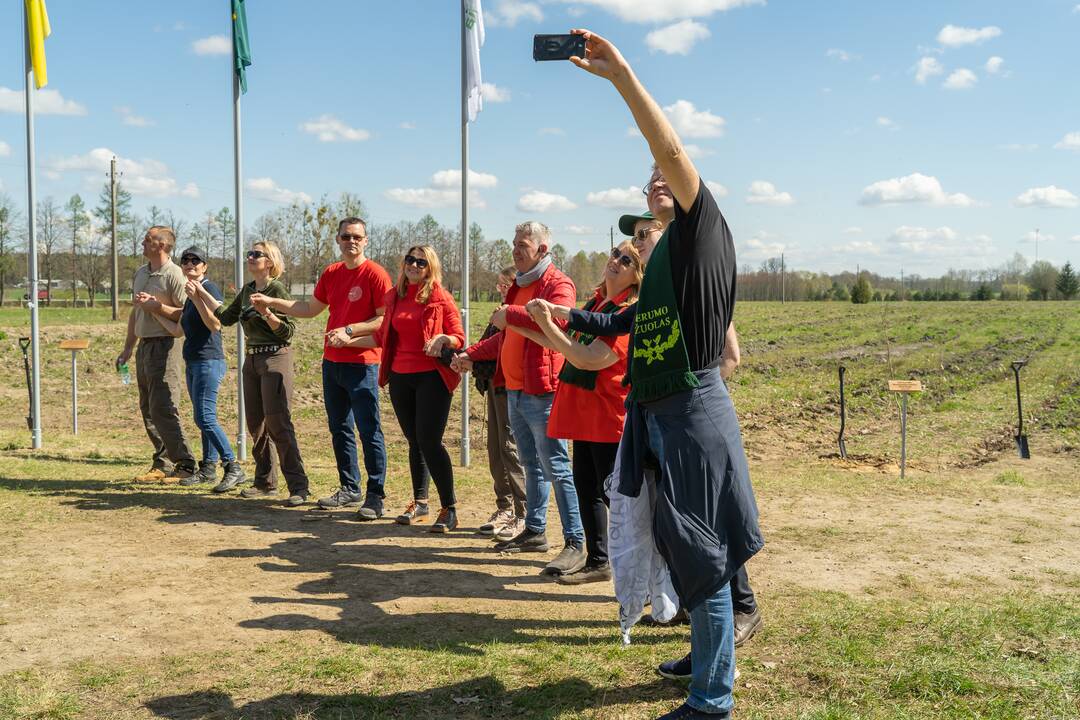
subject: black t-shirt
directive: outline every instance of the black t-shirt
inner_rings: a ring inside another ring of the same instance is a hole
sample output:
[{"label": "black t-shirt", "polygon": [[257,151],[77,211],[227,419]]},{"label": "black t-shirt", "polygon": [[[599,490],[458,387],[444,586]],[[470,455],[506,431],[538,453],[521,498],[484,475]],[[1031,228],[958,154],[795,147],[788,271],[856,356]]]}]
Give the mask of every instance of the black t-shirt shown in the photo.
[{"label": "black t-shirt", "polygon": [[[184,304],[180,321],[185,334],[185,339],[183,347],[183,357],[186,362],[220,359],[225,359],[220,332],[211,332],[204,322],[193,302],[189,297]],[[224,299],[221,289],[210,281],[204,278],[203,285],[210,295],[220,302]]]},{"label": "black t-shirt", "polygon": [[735,304],[737,271],[734,245],[728,225],[704,181],[699,181],[699,193],[688,213],[675,201],[675,219],[668,227],[668,239],[675,294],[691,369],[695,371],[718,366],[723,351],[726,330],[732,319]]}]

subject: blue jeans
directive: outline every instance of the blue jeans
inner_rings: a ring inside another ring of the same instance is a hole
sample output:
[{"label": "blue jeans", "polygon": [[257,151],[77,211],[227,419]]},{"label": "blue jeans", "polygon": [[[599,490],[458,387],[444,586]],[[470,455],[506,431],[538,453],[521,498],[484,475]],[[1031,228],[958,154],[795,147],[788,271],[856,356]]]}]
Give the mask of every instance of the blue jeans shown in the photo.
[{"label": "blue jeans", "polygon": [[[689,610],[691,626],[691,656],[692,672],[688,704],[699,711],[716,714],[730,711],[734,705],[732,694],[735,667],[734,622],[730,585],[727,583],[695,608]],[[649,448],[659,458],[663,457],[661,433],[658,422],[653,415],[647,413],[646,421]]]},{"label": "blue jeans", "polygon": [[322,367],[324,400],[341,489],[353,494],[360,494],[360,480],[354,427],[360,437],[368,479],[366,492],[385,498],[384,485],[387,461],[385,443],[380,421],[378,375],[380,365],[335,362],[324,359]]},{"label": "blue jeans", "polygon": [[194,361],[186,363],[186,383],[193,407],[195,425],[200,429],[204,463],[231,462],[236,459],[225,432],[218,422],[216,405],[220,384],[226,372],[226,363],[224,359]]},{"label": "blue jeans", "polygon": [[581,522],[577,495],[566,441],[548,437],[547,428],[554,393],[530,395],[518,390],[507,390],[509,420],[518,449],[519,458],[526,475],[526,509],[525,524],[528,529],[540,533],[545,531],[550,486],[554,483],[556,501],[562,522],[564,539],[580,544],[584,542],[584,530]]}]

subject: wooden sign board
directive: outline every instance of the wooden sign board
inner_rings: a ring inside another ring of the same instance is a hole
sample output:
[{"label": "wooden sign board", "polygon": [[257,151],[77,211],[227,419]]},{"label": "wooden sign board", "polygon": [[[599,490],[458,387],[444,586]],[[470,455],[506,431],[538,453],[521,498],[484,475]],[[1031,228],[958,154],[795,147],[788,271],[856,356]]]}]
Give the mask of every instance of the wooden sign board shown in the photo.
[{"label": "wooden sign board", "polygon": [[88,348],[90,340],[87,337],[82,339],[73,339],[61,341],[59,345],[60,349],[71,350],[84,350]]},{"label": "wooden sign board", "polygon": [[921,381],[916,380],[890,380],[888,383],[888,389],[892,392],[905,393],[920,392],[924,390]]}]

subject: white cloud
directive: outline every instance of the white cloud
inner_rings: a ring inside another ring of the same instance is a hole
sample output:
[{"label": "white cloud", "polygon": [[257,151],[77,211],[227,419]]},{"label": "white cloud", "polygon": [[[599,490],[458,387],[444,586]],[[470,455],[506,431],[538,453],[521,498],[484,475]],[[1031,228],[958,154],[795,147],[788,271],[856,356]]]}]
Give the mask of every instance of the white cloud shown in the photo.
[{"label": "white cloud", "polygon": [[580,7],[585,5],[592,6],[611,12],[625,22],[648,23],[669,22],[686,18],[707,17],[717,12],[722,12],[742,7],[767,4],[764,0],[586,0],[557,0],[562,3]]},{"label": "white cloud", "polygon": [[689,19],[655,30],[647,34],[645,41],[650,51],[655,52],[659,51],[668,54],[688,55],[696,43],[710,37],[711,33],[705,25]]},{"label": "white cloud", "polygon": [[1029,189],[1022,193],[1014,200],[1014,204],[1019,207],[1062,208],[1075,208],[1080,206],[1080,199],[1069,190],[1052,185],[1044,187]]},{"label": "white cloud", "polygon": [[1049,233],[1041,232],[1037,234],[1035,230],[1026,232],[1020,239],[1020,242],[1028,244],[1034,244],[1037,238],[1039,242],[1052,242],[1056,240],[1056,236]]},{"label": "white cloud", "polygon": [[368,140],[371,136],[370,132],[364,129],[350,127],[332,114],[324,114],[315,119],[303,122],[299,127],[303,132],[316,136],[320,142],[331,142],[348,141],[352,142]]},{"label": "white cloud", "polygon": [[543,136],[547,135],[554,136],[565,136],[566,132],[562,128],[556,127],[545,127],[538,130],[538,134]]},{"label": "white cloud", "polygon": [[1078,4],[1073,8],[1072,12],[1075,14],[1080,14],[1080,4]]},{"label": "white cloud", "polygon": [[1059,142],[1054,145],[1054,149],[1059,149],[1080,151],[1080,131],[1067,133]]},{"label": "white cloud", "polygon": [[728,188],[718,182],[712,181],[705,181],[706,186],[711,192],[715,198],[721,198],[726,197],[730,194]]},{"label": "white cloud", "polygon": [[532,191],[522,195],[517,204],[517,209],[522,212],[537,213],[561,212],[575,209],[577,205],[564,196],[540,191]]},{"label": "white cloud", "polygon": [[898,130],[899,126],[891,119],[885,116],[879,116],[876,120],[876,124],[880,127],[892,130]]},{"label": "white cloud", "polygon": [[[447,169],[434,173],[431,180],[431,187],[445,189],[459,188],[461,184],[461,169]],[[470,187],[477,189],[489,189],[497,186],[498,181],[497,177],[491,174],[479,172],[470,169],[468,177]]]},{"label": "white cloud", "polygon": [[911,252],[924,253],[932,253],[941,250],[943,246],[956,240],[959,235],[952,228],[945,226],[934,229],[922,227],[916,227],[904,225],[896,229],[889,237],[889,241]]},{"label": "white cloud", "polygon": [[499,0],[494,6],[484,11],[484,17],[485,25],[513,27],[521,20],[527,20],[538,23],[543,21],[544,16],[538,4],[531,2],[523,2],[519,0]]},{"label": "white cloud", "polygon": [[[35,115],[54,115],[83,116],[87,115],[87,109],[78,102],[63,98],[57,90],[45,88],[37,91],[33,95]],[[0,113],[6,113],[25,114],[24,94],[22,90],[14,90],[0,86]]]},{"label": "white cloud", "polygon": [[7,143],[3,141],[0,141],[0,157],[7,157],[11,155],[11,146]]},{"label": "white cloud", "polygon": [[715,154],[713,150],[699,146],[695,144],[684,144],[684,150],[691,159],[695,160]]},{"label": "white cloud", "polygon": [[720,137],[724,134],[725,119],[706,110],[699,112],[689,100],[678,100],[673,104],[662,108],[678,134],[683,138],[709,138]]},{"label": "white cloud", "polygon": [[408,121],[404,121],[399,124],[399,128],[407,130],[413,130],[417,128],[416,123]]},{"label": "white cloud", "polygon": [[572,225],[568,225],[563,228],[566,233],[574,235],[588,235],[597,234],[597,232],[592,226]]},{"label": "white cloud", "polygon": [[881,251],[877,244],[872,241],[866,240],[854,240],[841,245],[832,246],[832,250],[843,253],[858,254],[867,255],[865,254],[879,255]]},{"label": "white cloud", "polygon": [[[1080,235],[1076,235],[1071,238],[1071,242],[1078,243],[1080,243]],[[1077,11],[1080,12],[1080,5],[1077,6]]]},{"label": "white cloud", "polygon": [[194,53],[201,56],[205,56],[228,55],[232,53],[232,48],[231,39],[224,35],[213,35],[207,37],[195,40],[191,46]]},{"label": "white cloud", "polygon": [[757,180],[752,182],[748,189],[748,195],[746,199],[746,204],[760,204],[774,206],[785,206],[793,204],[795,202],[790,193],[778,191],[774,184],[767,181]]},{"label": "white cloud", "polygon": [[913,69],[915,73],[915,79],[918,84],[925,84],[930,77],[940,75],[944,73],[944,68],[940,61],[931,56],[921,57]]},{"label": "white cloud", "polygon": [[646,204],[645,199],[640,188],[631,186],[624,188],[616,188],[595,192],[588,193],[586,197],[587,204],[606,208],[639,210]]},{"label": "white cloud", "polygon": [[907,176],[879,181],[864,188],[859,203],[867,206],[909,203],[921,203],[942,207],[973,207],[977,205],[976,201],[963,193],[948,194],[944,191],[940,182],[936,177],[915,173]]},{"label": "white cloud", "polygon": [[856,226],[851,226],[844,229],[842,233],[851,235],[854,234],[863,234],[863,228]]},{"label": "white cloud", "polygon": [[943,46],[952,48],[975,44],[979,44],[1002,35],[1001,28],[994,26],[988,26],[978,29],[947,25],[938,33],[937,40]]},{"label": "white cloud", "polygon": [[[384,193],[385,197],[406,205],[422,208],[434,208],[449,207],[460,204],[461,200],[460,186],[461,182],[461,169],[448,169],[439,171],[433,174],[428,186],[423,188],[391,188]],[[469,170],[469,206],[476,208],[483,208],[487,205],[477,190],[496,187],[498,181],[497,177],[490,174]]]},{"label": "white cloud", "polygon": [[974,72],[966,68],[960,68],[951,73],[942,85],[945,89],[955,90],[970,89],[979,81]]},{"label": "white cloud", "polygon": [[271,177],[251,178],[246,181],[245,186],[251,196],[256,198],[285,205],[296,203],[306,204],[312,202],[312,198],[304,192],[294,191],[280,187]]},{"label": "white cloud", "polygon": [[172,177],[166,164],[160,161],[152,159],[135,160],[121,157],[107,148],[96,148],[83,155],[73,156],[45,163],[45,167],[52,178],[59,178],[64,172],[80,172],[88,174],[87,181],[98,187],[101,176],[108,172],[112,157],[116,154],[118,170],[121,174],[121,185],[134,195],[161,198],[179,196],[194,198],[199,197],[199,188],[193,183],[187,183],[182,186]]},{"label": "white cloud", "polygon": [[985,69],[988,74],[995,75],[1001,71],[1004,63],[1004,59],[998,56],[993,56],[986,61]]},{"label": "white cloud", "polygon": [[629,138],[638,138],[642,137],[642,136],[639,130],[636,126],[631,126],[626,129],[625,136]]},{"label": "white cloud", "polygon": [[113,109],[122,116],[122,124],[134,127],[148,127],[154,125],[154,122],[144,117],[136,115],[130,107],[126,106],[120,106]]},{"label": "white cloud", "polygon": [[835,48],[831,48],[826,51],[826,57],[832,58],[845,63],[850,61],[854,58],[851,54],[841,49]]},{"label": "white cloud", "polygon": [[780,256],[785,251],[787,246],[779,241],[781,236],[760,229],[743,243],[743,248],[739,253],[739,257],[754,260],[763,260]]},{"label": "white cloud", "polygon": [[482,99],[487,102],[496,103],[501,103],[510,102],[511,98],[511,91],[507,88],[496,86],[495,84],[484,82],[481,86]]}]

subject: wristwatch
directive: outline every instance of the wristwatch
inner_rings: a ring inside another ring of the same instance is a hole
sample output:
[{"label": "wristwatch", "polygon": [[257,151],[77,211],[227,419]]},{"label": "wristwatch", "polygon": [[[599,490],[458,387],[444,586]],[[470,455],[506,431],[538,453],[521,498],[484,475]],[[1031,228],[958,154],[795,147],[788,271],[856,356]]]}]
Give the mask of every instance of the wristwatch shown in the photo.
[{"label": "wristwatch", "polygon": [[344,327],[344,331],[347,336],[352,337],[353,335],[351,325],[347,325],[345,326]]}]

